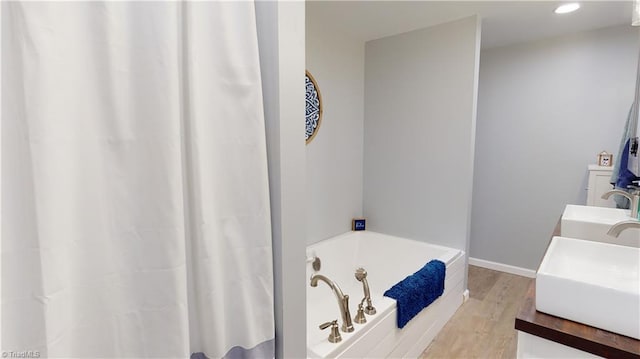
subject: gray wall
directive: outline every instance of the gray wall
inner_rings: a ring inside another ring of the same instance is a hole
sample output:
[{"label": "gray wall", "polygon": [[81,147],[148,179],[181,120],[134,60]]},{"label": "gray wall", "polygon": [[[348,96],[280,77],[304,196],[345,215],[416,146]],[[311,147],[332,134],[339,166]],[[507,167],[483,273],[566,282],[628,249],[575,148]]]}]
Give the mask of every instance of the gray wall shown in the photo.
[{"label": "gray wall", "polygon": [[364,214],[371,230],[466,250],[469,236],[475,124],[475,109],[478,74],[479,40],[479,21],[475,16],[457,21],[372,41],[366,43],[365,70],[364,178]]},{"label": "gray wall", "polygon": [[343,34],[334,34],[324,19],[314,17],[312,13],[307,13],[306,32],[306,66],[318,83],[323,102],[323,118],[316,136],[306,147],[306,175],[307,245],[349,231],[351,227],[351,218],[362,216],[362,182],[364,95],[364,42],[350,39]]},{"label": "gray wall", "polygon": [[302,117],[304,113],[304,94],[301,90],[304,86],[304,8],[304,2],[285,2],[257,1],[256,10],[264,102],[271,203],[274,268],[274,297],[276,353],[276,358],[306,358],[306,308],[305,245],[305,205],[304,201],[305,185],[305,156]]},{"label": "gray wall", "polygon": [[566,204],[586,204],[587,165],[595,163],[597,154],[603,150],[613,153],[617,151],[625,120],[633,99],[637,56],[637,30],[625,26],[605,29],[482,51],[481,57],[471,238],[471,257],[536,270],[539,264],[553,229]]},{"label": "gray wall", "polygon": [[[632,161],[627,165],[629,166],[629,170],[637,176],[640,176],[640,159],[638,158],[639,154],[637,154],[633,157],[632,158],[630,154],[630,158]],[[640,120],[638,120],[637,124],[635,137],[640,137]],[[634,166],[635,163],[635,168]]]}]

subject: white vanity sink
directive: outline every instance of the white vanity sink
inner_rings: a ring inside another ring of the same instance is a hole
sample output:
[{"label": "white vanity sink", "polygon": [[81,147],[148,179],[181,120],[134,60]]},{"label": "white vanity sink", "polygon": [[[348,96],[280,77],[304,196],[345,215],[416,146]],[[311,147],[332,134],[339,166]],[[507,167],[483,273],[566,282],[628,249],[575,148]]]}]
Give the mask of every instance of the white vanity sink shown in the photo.
[{"label": "white vanity sink", "polygon": [[640,248],[602,243],[562,237],[554,237],[537,272],[536,283],[536,309],[542,312],[635,338],[640,340]]},{"label": "white vanity sink", "polygon": [[600,242],[616,244],[636,247],[640,247],[640,229],[628,229],[620,233],[618,238],[607,235],[607,231],[616,223],[632,219],[628,210],[590,206],[567,205],[563,213],[561,221],[561,236],[565,237],[582,239]]}]

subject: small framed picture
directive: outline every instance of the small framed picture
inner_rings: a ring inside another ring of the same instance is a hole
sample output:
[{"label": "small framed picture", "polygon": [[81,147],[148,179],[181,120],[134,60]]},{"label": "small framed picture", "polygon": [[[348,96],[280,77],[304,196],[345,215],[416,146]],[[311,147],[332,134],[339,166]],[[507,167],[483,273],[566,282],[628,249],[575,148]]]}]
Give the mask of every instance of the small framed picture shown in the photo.
[{"label": "small framed picture", "polygon": [[598,156],[598,165],[600,166],[609,167],[613,165],[613,155],[606,152],[607,151],[602,151]]},{"label": "small framed picture", "polygon": [[352,220],[352,231],[362,231],[366,229],[366,220],[363,218],[355,218],[353,219]]}]

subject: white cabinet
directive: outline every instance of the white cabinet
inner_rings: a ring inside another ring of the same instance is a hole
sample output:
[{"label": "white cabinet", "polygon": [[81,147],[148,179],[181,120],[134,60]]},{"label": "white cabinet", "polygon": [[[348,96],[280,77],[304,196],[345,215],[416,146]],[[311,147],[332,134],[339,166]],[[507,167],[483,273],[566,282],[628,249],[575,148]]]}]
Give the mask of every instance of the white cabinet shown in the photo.
[{"label": "white cabinet", "polygon": [[521,331],[517,331],[517,359],[527,359],[540,358],[555,359],[578,358],[584,359],[591,358],[602,358],[602,357],[567,346]]},{"label": "white cabinet", "polygon": [[602,194],[613,189],[613,187],[610,183],[610,179],[613,171],[613,167],[603,167],[596,165],[589,165],[588,167],[589,171],[587,201],[587,205],[592,206],[608,207],[615,208],[616,206],[612,195],[607,201],[601,198]]}]

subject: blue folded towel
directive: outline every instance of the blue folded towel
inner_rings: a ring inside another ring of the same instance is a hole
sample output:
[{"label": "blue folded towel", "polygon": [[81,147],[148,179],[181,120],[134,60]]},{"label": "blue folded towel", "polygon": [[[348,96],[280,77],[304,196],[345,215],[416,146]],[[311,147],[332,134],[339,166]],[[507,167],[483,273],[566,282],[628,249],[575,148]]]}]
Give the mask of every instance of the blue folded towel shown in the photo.
[{"label": "blue folded towel", "polygon": [[446,269],[446,265],[441,261],[432,259],[429,263],[413,274],[404,279],[385,292],[384,296],[396,299],[397,303],[397,324],[398,328],[403,328],[413,317],[443,294]]}]

